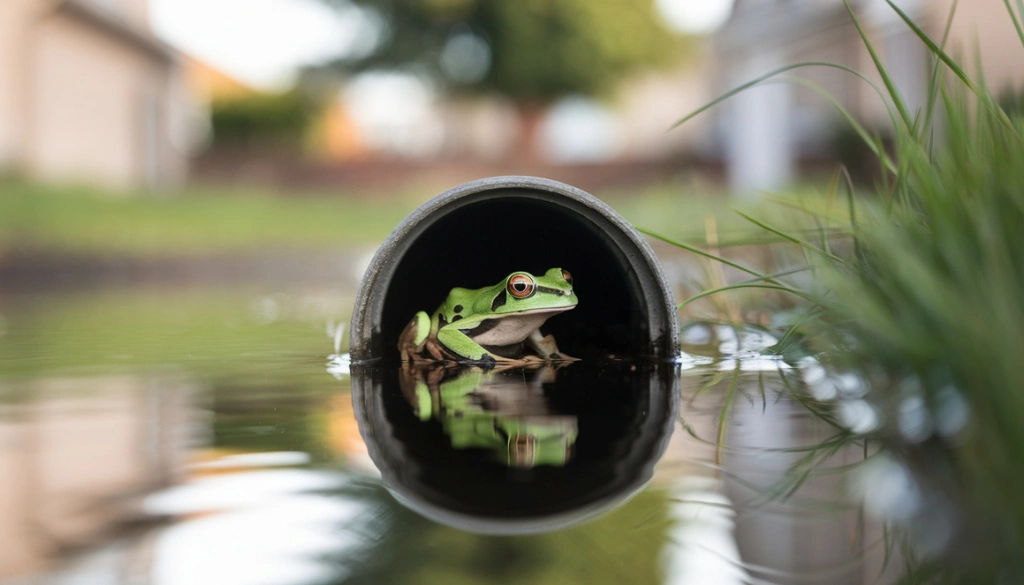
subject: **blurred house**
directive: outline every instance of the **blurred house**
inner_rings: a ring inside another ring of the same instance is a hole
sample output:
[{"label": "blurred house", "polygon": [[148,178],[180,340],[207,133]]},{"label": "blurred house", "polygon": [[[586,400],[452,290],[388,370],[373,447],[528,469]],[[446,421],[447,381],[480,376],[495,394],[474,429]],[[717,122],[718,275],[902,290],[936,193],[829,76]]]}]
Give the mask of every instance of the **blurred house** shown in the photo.
[{"label": "blurred house", "polygon": [[[832,105],[816,93],[792,84],[765,84],[729,100],[719,112],[720,144],[731,186],[740,191],[778,187],[791,180],[799,164],[824,159],[833,160],[856,139],[843,132],[841,120]],[[717,36],[720,90],[725,91],[782,66],[805,61],[826,61],[857,69],[883,85],[842,0],[736,0],[732,17]],[[990,89],[997,95],[1006,88],[1020,88],[1024,80],[1023,49],[1002,0],[973,0],[959,4],[946,46],[975,75],[973,63],[980,63]],[[921,107],[926,99],[931,57],[926,48],[884,0],[850,0],[911,111]],[[890,124],[883,101],[868,84],[848,73],[824,67],[810,67],[792,73],[820,86],[868,127],[883,128]],[[896,0],[896,4],[934,39],[940,39],[953,0]]]},{"label": "blurred house", "polygon": [[[25,391],[33,400],[0,406],[0,550],[0,581],[20,578],[19,582],[42,582],[30,577],[46,571],[57,555],[94,546],[130,529],[133,523],[142,520],[141,498],[154,491],[180,481],[190,448],[204,429],[187,424],[192,417],[192,386],[173,378],[154,380],[127,375],[98,378],[48,378],[13,388]],[[11,392],[9,385],[0,389]]]},{"label": "blurred house", "polygon": [[179,77],[177,53],[150,35],[147,0],[3,0],[0,4],[0,166],[46,180],[81,180],[115,188],[172,186],[186,178],[190,113]]}]

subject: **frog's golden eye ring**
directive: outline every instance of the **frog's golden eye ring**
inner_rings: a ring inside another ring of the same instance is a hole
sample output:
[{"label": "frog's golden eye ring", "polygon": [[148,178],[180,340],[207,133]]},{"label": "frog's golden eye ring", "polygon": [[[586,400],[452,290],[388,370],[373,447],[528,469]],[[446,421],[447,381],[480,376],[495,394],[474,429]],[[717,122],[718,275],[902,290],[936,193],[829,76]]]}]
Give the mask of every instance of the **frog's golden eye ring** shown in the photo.
[{"label": "frog's golden eye ring", "polygon": [[562,269],[561,272],[563,279],[570,285],[574,284],[573,283],[573,279],[571,274],[568,270]]},{"label": "frog's golden eye ring", "polygon": [[520,299],[524,299],[533,295],[536,289],[535,281],[529,276],[525,274],[517,274],[508,279],[507,290],[514,298]]}]

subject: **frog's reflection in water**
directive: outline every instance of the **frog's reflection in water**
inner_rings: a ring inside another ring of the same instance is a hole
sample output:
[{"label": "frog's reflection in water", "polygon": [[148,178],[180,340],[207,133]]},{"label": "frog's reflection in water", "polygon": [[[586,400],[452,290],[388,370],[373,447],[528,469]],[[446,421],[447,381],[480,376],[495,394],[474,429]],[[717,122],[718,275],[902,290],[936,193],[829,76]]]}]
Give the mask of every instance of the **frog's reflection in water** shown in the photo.
[{"label": "frog's reflection in water", "polygon": [[514,534],[553,530],[583,521],[624,502],[646,484],[668,442],[678,405],[677,381],[671,364],[609,364],[597,366],[585,362],[531,369],[487,370],[471,367],[396,368],[353,366],[353,403],[367,447],[389,490],[402,502],[435,521],[478,532]]},{"label": "frog's reflection in water", "polygon": [[545,395],[543,385],[556,383],[556,366],[549,365],[522,371],[489,371],[476,367],[458,367],[436,364],[429,367],[404,366],[399,374],[402,392],[421,421],[433,419],[440,422],[454,449],[478,448],[490,451],[496,460],[511,467],[529,468],[541,465],[562,466],[571,459],[578,432],[577,416],[558,414]]}]

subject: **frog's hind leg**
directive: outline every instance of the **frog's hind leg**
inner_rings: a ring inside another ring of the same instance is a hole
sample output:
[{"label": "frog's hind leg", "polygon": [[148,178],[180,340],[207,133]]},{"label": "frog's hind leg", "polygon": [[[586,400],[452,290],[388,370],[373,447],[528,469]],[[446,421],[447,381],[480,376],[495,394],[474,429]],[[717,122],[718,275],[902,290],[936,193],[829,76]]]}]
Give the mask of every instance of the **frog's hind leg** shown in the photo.
[{"label": "frog's hind leg", "polygon": [[429,315],[423,311],[419,311],[406,326],[399,336],[398,347],[403,362],[416,362],[423,361],[419,357],[422,353],[431,329],[431,324]]},{"label": "frog's hind leg", "polygon": [[533,349],[543,360],[579,361],[578,358],[573,357],[563,353],[559,350],[553,335],[542,336],[538,328],[530,334],[526,341],[527,345]]},{"label": "frog's hind leg", "polygon": [[429,355],[436,361],[458,361],[458,356],[455,355],[448,351],[435,339],[429,339],[424,343],[424,348]]}]

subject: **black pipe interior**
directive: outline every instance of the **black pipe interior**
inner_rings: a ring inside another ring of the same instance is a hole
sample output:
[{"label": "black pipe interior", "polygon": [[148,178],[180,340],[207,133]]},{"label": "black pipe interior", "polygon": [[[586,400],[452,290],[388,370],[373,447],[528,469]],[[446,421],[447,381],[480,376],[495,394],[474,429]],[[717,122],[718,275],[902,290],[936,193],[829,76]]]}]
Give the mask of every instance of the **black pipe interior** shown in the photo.
[{"label": "black pipe interior", "polygon": [[545,388],[545,396],[559,413],[571,413],[578,422],[579,434],[573,448],[573,456],[565,467],[545,466],[516,470],[498,462],[492,453],[478,449],[453,449],[439,422],[420,423],[398,389],[397,370],[378,370],[384,382],[378,397],[384,408],[375,410],[375,427],[384,441],[401,445],[385,450],[394,456],[377,464],[396,471],[397,488],[400,493],[410,492],[443,509],[494,520],[543,517],[578,509],[603,500],[613,503],[626,497],[649,477],[655,460],[660,456],[673,419],[673,382],[663,371],[643,364],[633,372],[622,363],[603,368],[569,367],[562,371],[556,388]]},{"label": "black pipe interior", "polygon": [[495,284],[515,270],[541,274],[555,266],[571,271],[579,303],[575,309],[551,318],[541,330],[554,334],[562,352],[585,359],[614,357],[635,358],[651,355],[652,347],[645,303],[635,269],[609,235],[584,215],[558,204],[527,197],[495,197],[466,204],[437,219],[413,242],[395,269],[382,309],[380,338],[374,341],[373,354],[389,359],[398,359],[397,340],[402,329],[418,310],[432,312],[442,303],[451,287],[476,288]]}]

